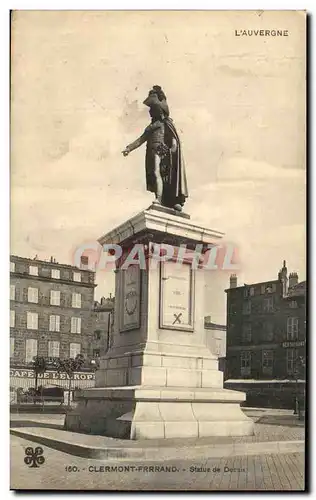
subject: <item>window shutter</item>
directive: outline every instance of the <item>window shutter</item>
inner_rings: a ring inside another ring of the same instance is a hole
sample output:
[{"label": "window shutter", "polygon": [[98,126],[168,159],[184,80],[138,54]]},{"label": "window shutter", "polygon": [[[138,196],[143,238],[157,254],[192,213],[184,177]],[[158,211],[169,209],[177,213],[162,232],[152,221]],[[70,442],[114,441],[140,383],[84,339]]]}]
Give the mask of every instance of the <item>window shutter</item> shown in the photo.
[{"label": "window shutter", "polygon": [[25,347],[26,345],[25,355],[25,361],[28,362],[32,362],[34,357],[37,355],[37,340],[35,339],[27,339],[26,342]]},{"label": "window shutter", "polygon": [[12,336],[10,339],[10,357],[14,357],[14,352],[15,340]]},{"label": "window shutter", "polygon": [[13,327],[11,328],[15,327],[15,312],[16,311],[12,310],[10,312],[10,327]]},{"label": "window shutter", "polygon": [[49,320],[49,331],[54,331],[54,316],[52,315],[50,315]]},{"label": "window shutter", "polygon": [[81,348],[81,344],[77,343],[70,343],[70,358],[74,358],[73,359],[79,354],[80,354]]},{"label": "window shutter", "polygon": [[32,313],[28,312],[27,315],[27,328],[30,329],[38,329],[38,314],[36,313]]},{"label": "window shutter", "polygon": [[73,280],[77,282],[81,282],[81,273],[79,272],[74,272],[73,275]]},{"label": "window shutter", "polygon": [[48,346],[48,356],[51,357],[55,358],[59,357],[59,351],[60,343],[57,341],[49,341]]}]

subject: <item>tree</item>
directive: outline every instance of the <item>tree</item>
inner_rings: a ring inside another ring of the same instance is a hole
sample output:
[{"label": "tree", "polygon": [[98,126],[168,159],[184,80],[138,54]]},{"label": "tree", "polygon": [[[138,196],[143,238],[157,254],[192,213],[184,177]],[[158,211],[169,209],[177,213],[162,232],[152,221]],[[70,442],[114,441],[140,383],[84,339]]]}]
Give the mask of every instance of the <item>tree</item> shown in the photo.
[{"label": "tree", "polygon": [[68,392],[68,405],[70,406],[71,383],[74,378],[74,373],[80,370],[84,363],[84,358],[82,354],[78,354],[75,359],[71,358],[63,359],[56,359],[54,363],[56,369],[58,373],[67,373],[69,381]]},{"label": "tree", "polygon": [[48,368],[46,359],[43,357],[36,356],[33,360],[32,364],[32,368],[34,372],[35,376],[35,391],[37,391],[38,381],[38,375],[44,373],[47,369]]}]

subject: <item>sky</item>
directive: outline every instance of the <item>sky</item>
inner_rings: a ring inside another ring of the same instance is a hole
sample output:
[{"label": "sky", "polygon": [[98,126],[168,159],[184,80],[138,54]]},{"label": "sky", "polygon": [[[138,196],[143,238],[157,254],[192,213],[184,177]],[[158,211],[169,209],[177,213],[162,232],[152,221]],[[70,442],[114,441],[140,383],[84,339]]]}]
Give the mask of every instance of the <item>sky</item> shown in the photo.
[{"label": "sky", "polygon": [[[146,191],[144,165],[145,146],[124,157],[120,154],[126,145],[140,135],[149,122],[148,110],[142,103],[153,85],[161,85],[167,96],[169,108],[182,142],[188,180],[189,196],[185,209],[193,222],[225,233],[224,241],[233,242],[238,249],[240,268],[237,272],[239,285],[275,279],[285,258],[289,271],[297,271],[301,280],[305,279],[305,182],[305,15],[301,12],[219,12],[182,12],[20,11],[12,15],[11,54],[11,254],[48,259],[53,255],[58,262],[72,264],[75,249],[91,244],[104,234],[150,205],[153,194]],[[228,286],[230,271],[208,271],[206,278],[205,315],[211,315],[213,322],[225,323],[225,290]],[[288,37],[237,37],[234,31],[244,29],[288,30]],[[114,278],[110,272],[97,272],[96,298],[114,291]]]}]

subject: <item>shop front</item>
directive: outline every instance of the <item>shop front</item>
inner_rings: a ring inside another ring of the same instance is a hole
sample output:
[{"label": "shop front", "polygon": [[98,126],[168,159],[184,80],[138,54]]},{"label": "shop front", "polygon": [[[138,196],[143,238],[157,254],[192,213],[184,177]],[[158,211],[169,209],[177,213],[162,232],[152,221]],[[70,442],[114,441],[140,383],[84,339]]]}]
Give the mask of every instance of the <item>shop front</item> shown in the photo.
[{"label": "shop front", "polygon": [[[72,400],[73,392],[77,390],[95,387],[95,373],[91,371],[82,371],[74,373],[70,383],[69,375],[65,373],[59,373],[55,370],[48,370],[43,373],[38,374],[37,387],[38,400],[44,401],[47,393],[46,401],[54,402],[54,396],[48,397],[49,394],[54,394],[54,388],[56,388],[56,393],[63,394],[63,402],[67,402]],[[34,401],[34,397],[32,395],[35,391],[35,375],[33,370],[25,367],[15,367],[10,370],[10,404],[12,405]],[[71,386],[71,393],[69,396],[69,386]]]}]

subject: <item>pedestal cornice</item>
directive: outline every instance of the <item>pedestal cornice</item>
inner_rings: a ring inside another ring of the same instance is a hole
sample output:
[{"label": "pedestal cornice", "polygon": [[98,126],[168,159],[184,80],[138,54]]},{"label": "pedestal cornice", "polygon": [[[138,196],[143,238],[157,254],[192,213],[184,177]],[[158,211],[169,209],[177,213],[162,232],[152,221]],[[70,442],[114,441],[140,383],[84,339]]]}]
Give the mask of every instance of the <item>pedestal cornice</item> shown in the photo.
[{"label": "pedestal cornice", "polygon": [[146,233],[151,232],[156,236],[159,235],[168,239],[168,236],[176,236],[184,242],[190,242],[208,244],[215,244],[224,237],[224,233],[201,226],[193,223],[189,220],[181,217],[150,208],[143,211],[138,214],[104,235],[98,240],[101,245],[108,244],[120,244]]}]

